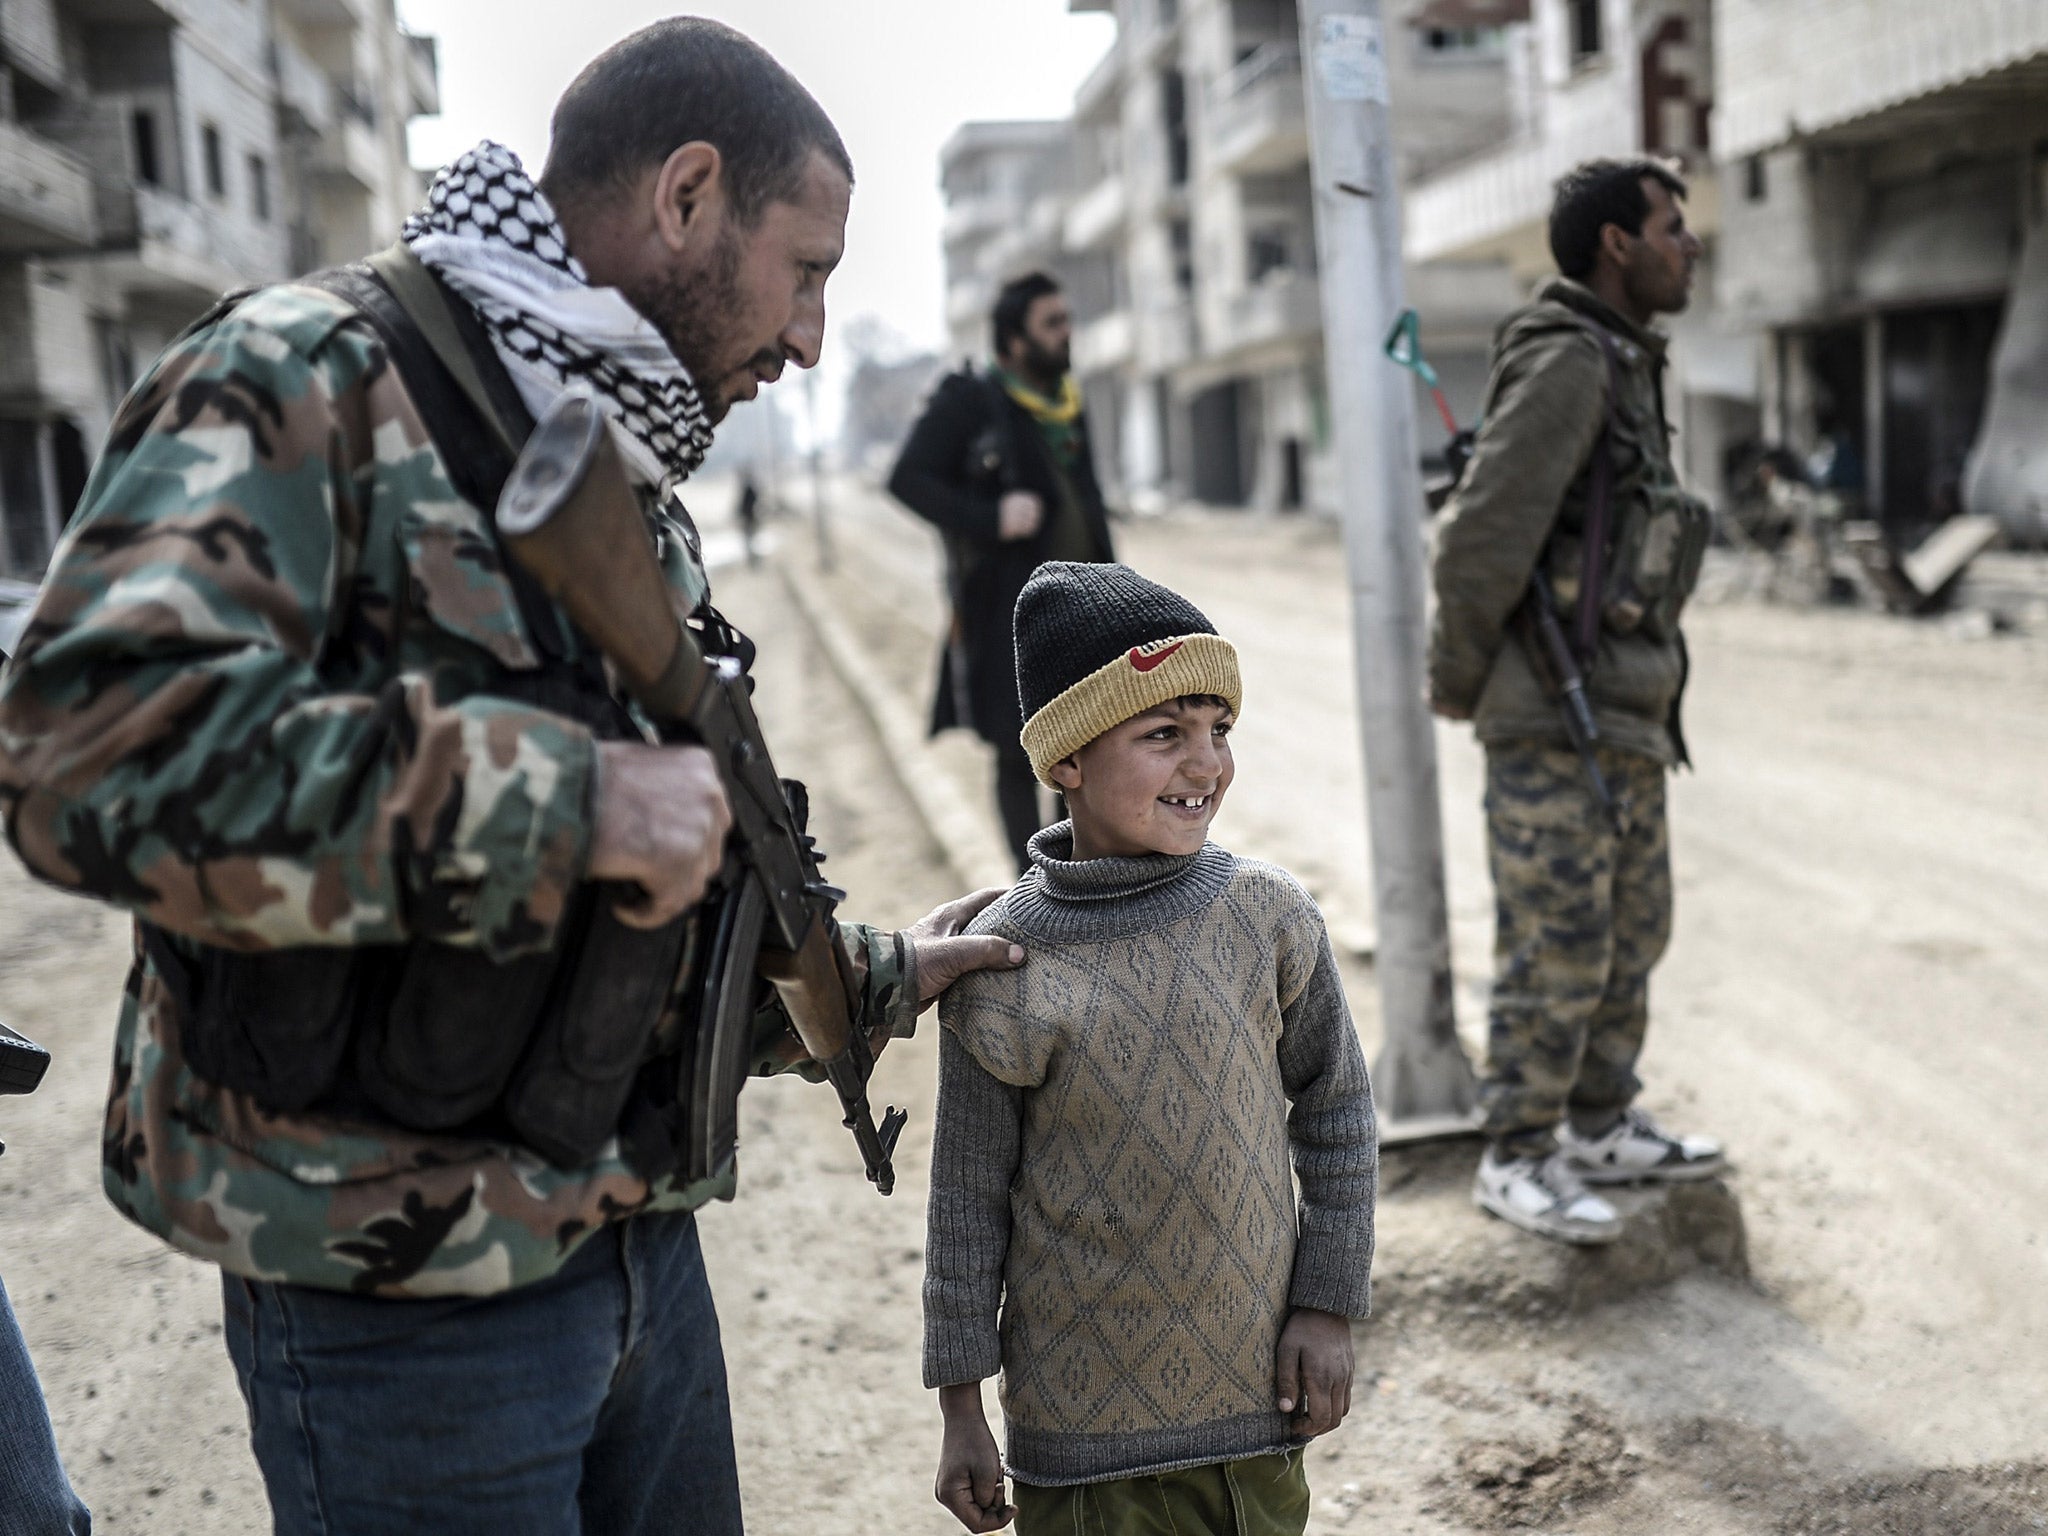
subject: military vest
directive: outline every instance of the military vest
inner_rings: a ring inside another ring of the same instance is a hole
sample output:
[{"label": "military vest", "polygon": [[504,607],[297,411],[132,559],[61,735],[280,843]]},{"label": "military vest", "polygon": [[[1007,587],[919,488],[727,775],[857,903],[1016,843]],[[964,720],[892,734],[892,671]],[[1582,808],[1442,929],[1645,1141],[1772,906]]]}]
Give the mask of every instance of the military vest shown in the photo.
[{"label": "military vest", "polygon": [[1558,321],[1586,332],[1602,350],[1607,372],[1606,416],[1593,459],[1570,488],[1542,560],[1560,608],[1572,620],[1579,616],[1587,558],[1585,533],[1601,496],[1606,498],[1604,550],[1595,565],[1601,571],[1598,627],[1619,635],[1639,634],[1661,645],[1677,640],[1682,609],[1696,586],[1711,531],[1711,513],[1680,485],[1673,465],[1659,359],[1647,356],[1639,342],[1614,336],[1589,316]]},{"label": "military vest", "polygon": [[[283,1113],[313,1112],[419,1132],[469,1134],[521,1143],[565,1168],[587,1164],[616,1133],[634,1171],[651,1180],[678,1166],[687,1107],[677,1102],[678,1067],[659,1028],[681,977],[692,968],[699,927],[690,913],[655,931],[627,927],[612,911],[621,891],[589,883],[579,888],[555,948],[502,962],[465,947],[424,939],[401,945],[302,947],[245,953],[199,944],[142,924],[145,948],[180,1009],[185,1057],[197,1075]],[[354,305],[382,338],[458,492],[493,532],[495,503],[532,419],[466,306],[441,298],[432,342],[414,313],[424,269],[415,266],[406,305],[367,267],[337,269],[302,280]],[[486,691],[578,720],[600,739],[645,739],[634,719],[611,695],[600,656],[502,549],[482,559],[504,582],[455,604],[431,583],[413,581],[417,609],[404,622],[427,627],[430,646],[471,645],[488,655]],[[390,529],[411,569],[432,558],[438,532],[404,510]],[[459,341],[489,397],[490,421],[443,357]]]}]

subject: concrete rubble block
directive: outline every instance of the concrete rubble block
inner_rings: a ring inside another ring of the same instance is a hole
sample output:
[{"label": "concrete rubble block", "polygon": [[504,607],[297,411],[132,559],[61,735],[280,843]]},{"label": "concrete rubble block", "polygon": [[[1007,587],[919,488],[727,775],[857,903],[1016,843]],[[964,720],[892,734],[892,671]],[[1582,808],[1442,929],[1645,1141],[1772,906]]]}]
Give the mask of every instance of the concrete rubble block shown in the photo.
[{"label": "concrete rubble block", "polygon": [[1384,1163],[1374,1282],[1374,1315],[1380,1323],[1401,1328],[1495,1333],[1503,1320],[1558,1318],[1583,1314],[1663,1286],[1687,1274],[1708,1271],[1742,1282],[1750,1277],[1746,1230],[1739,1198],[1728,1180],[1712,1179],[1678,1185],[1602,1188],[1623,1217],[1623,1236],[1606,1247],[1574,1247],[1528,1234],[1473,1207],[1469,1192],[1479,1144],[1468,1141],[1391,1152]]}]

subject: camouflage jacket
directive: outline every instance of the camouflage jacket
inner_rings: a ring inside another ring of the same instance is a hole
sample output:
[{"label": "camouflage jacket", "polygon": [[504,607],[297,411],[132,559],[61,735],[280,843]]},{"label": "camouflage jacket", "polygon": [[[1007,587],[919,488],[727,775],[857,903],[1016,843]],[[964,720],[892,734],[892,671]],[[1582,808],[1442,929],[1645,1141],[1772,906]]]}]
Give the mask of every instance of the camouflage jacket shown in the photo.
[{"label": "camouflage jacket", "polygon": [[[1502,325],[1473,456],[1440,526],[1434,563],[1436,607],[1430,640],[1429,677],[1433,697],[1471,712],[1480,741],[1567,740],[1559,711],[1508,622],[1544,558],[1560,605],[1568,610],[1576,595],[1593,451],[1601,433],[1609,387],[1606,361],[1585,323],[1599,324],[1615,338],[1620,388],[1613,437],[1612,515],[1618,523],[1626,503],[1684,496],[1673,466],[1661,388],[1666,343],[1660,335],[1633,325],[1580,284],[1559,277]],[[1675,713],[1686,670],[1682,643],[1603,631],[1587,688],[1603,741],[1670,765],[1681,753]]]},{"label": "camouflage jacket", "polygon": [[[491,680],[541,666],[482,513],[459,497],[410,397],[365,319],[327,292],[290,286],[263,291],[171,347],[123,405],[0,689],[0,799],[10,840],[31,871],[64,888],[116,902],[183,939],[240,949],[436,940],[508,958],[549,946],[586,862],[592,817],[594,743],[583,725],[490,692]],[[639,1179],[610,1147],[592,1166],[564,1171],[520,1147],[272,1113],[191,1073],[180,1052],[178,1007],[139,944],[122,1003],[104,1142],[104,1186],[118,1209],[174,1246],[243,1276],[396,1296],[492,1293],[549,1275],[602,1223],[731,1195],[733,1167],[692,1186]],[[869,1023],[907,1034],[916,1009],[910,954],[897,936],[849,926]],[[680,523],[648,506],[680,612],[695,611],[709,586]],[[768,1010],[757,1060],[768,1071],[781,1018]]]}]

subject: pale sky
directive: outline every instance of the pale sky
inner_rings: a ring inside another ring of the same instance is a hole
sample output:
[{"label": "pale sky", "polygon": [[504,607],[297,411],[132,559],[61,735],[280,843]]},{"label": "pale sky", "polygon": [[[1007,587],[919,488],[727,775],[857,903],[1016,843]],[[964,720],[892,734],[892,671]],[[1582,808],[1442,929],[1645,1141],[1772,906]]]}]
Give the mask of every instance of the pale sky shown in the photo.
[{"label": "pale sky", "polygon": [[[854,160],[857,179],[845,260],[828,287],[827,375],[833,373],[833,333],[856,314],[877,314],[921,346],[938,348],[944,337],[937,150],[959,124],[970,119],[1058,117],[1068,114],[1075,90],[1114,40],[1113,22],[1102,14],[1068,15],[1065,0],[705,0],[686,9],[727,22],[765,45],[812,91],[837,123]],[[407,25],[439,39],[443,113],[413,127],[413,159],[422,165],[443,163],[485,136],[507,143],[537,175],[546,150],[548,116],[559,93],[587,61],[615,40],[677,8],[652,0],[398,0]]]}]

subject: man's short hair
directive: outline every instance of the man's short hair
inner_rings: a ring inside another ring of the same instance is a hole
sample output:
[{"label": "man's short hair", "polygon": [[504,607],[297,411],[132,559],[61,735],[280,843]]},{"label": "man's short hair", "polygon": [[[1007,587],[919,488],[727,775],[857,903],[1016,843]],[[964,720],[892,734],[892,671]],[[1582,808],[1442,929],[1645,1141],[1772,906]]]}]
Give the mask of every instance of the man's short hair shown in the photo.
[{"label": "man's short hair", "polygon": [[1025,321],[1032,304],[1042,298],[1062,291],[1056,280],[1042,271],[1035,271],[1008,281],[1000,290],[991,315],[994,351],[998,358],[1003,356],[1010,342],[1024,334]]},{"label": "man's short hair", "polygon": [[1651,158],[1628,159],[1597,159],[1577,165],[1557,182],[1549,224],[1549,246],[1562,275],[1582,281],[1591,276],[1596,266],[1602,228],[1611,223],[1633,236],[1640,236],[1651,207],[1643,183],[1647,179],[1662,184],[1675,198],[1685,198],[1688,186],[1670,165]]},{"label": "man's short hair", "polygon": [[770,204],[794,198],[812,154],[821,151],[851,179],[852,163],[839,133],[816,99],[763,48],[731,27],[700,17],[670,17],[640,30],[598,55],[572,82],[556,106],[542,189],[558,207],[623,189],[686,143],[705,141],[720,151],[727,194],[738,221],[751,227]]}]

